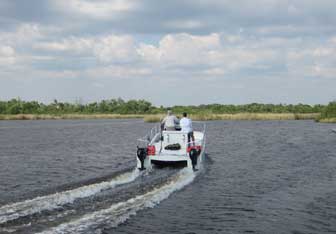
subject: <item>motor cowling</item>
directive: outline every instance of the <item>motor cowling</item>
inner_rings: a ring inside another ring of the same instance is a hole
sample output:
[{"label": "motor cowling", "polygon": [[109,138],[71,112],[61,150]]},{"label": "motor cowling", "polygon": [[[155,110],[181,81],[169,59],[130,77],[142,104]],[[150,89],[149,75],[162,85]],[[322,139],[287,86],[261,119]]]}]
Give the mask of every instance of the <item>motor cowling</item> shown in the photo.
[{"label": "motor cowling", "polygon": [[197,161],[199,154],[200,156],[200,151],[195,148],[191,148],[189,152],[189,156],[191,160],[193,169],[195,171],[196,169]]},{"label": "motor cowling", "polygon": [[141,168],[137,168],[140,170],[145,170],[146,168],[144,166],[144,161],[147,155],[147,148],[143,148],[137,147],[137,156],[139,159],[141,163]]}]

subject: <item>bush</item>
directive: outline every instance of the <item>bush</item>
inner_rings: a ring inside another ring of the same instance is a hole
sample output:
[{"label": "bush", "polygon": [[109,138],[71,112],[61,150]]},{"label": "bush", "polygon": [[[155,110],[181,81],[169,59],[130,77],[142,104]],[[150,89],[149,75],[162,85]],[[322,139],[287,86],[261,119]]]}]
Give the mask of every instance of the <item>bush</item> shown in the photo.
[{"label": "bush", "polygon": [[336,118],[336,101],[332,102],[331,102],[324,108],[324,112],[323,110],[321,116],[322,119],[327,118]]}]

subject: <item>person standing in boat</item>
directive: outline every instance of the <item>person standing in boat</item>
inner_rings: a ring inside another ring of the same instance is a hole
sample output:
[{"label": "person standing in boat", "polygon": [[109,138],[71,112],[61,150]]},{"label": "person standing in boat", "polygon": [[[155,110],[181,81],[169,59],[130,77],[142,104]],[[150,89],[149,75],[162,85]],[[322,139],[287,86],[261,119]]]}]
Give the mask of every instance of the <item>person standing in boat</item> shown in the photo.
[{"label": "person standing in boat", "polygon": [[193,132],[192,124],[192,120],[191,119],[187,117],[187,113],[185,112],[183,113],[183,117],[180,121],[180,123],[181,131],[187,133],[188,135],[188,143],[189,147],[191,145],[190,143],[192,139],[192,144],[195,145],[195,140]]},{"label": "person standing in boat", "polygon": [[179,122],[178,118],[174,115],[173,115],[171,110],[168,110],[167,115],[161,122],[161,128],[168,131],[175,131],[177,126],[178,126]]}]

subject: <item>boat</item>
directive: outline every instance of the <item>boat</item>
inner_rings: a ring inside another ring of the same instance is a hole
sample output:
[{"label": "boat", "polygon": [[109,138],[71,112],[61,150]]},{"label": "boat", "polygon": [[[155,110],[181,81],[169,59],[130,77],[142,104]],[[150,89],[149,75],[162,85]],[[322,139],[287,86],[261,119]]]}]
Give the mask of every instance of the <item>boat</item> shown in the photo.
[{"label": "boat", "polygon": [[336,133],[336,129],[332,129],[332,132]]},{"label": "boat", "polygon": [[160,125],[155,125],[145,137],[138,139],[137,152],[137,166],[139,170],[151,169],[153,165],[160,168],[166,166],[183,167],[187,167],[195,171],[199,170],[201,168],[205,153],[205,141],[206,137],[205,132],[206,126],[204,122],[199,122],[193,121],[194,131],[194,142],[188,142],[188,134],[180,130],[170,131],[162,130]]}]

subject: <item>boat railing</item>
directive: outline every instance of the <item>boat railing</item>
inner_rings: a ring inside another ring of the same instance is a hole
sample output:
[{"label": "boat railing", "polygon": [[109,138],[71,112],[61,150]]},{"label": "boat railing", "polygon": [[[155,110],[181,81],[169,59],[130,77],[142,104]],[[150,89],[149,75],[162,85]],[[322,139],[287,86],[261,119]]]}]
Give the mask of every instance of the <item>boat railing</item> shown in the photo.
[{"label": "boat railing", "polygon": [[156,125],[152,127],[150,131],[143,137],[136,140],[140,143],[145,144],[147,145],[150,144],[150,143],[157,134],[161,132],[161,126],[160,124],[156,124]]},{"label": "boat railing", "polygon": [[[143,144],[149,145],[153,140],[155,136],[157,136],[158,133],[162,134],[161,124],[159,123],[157,124],[155,124],[147,134],[143,137],[138,139],[138,143]],[[206,130],[206,125],[204,122],[200,121],[193,121],[193,129],[202,132],[204,135]],[[196,141],[187,143],[187,145],[193,144],[193,143],[201,145],[203,144],[203,140],[198,140]]]}]

